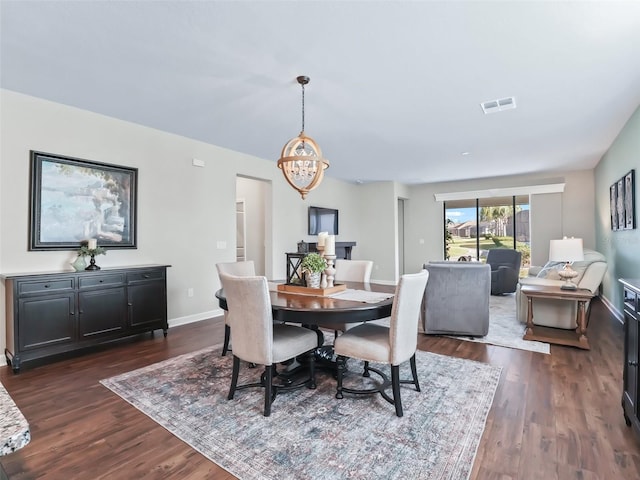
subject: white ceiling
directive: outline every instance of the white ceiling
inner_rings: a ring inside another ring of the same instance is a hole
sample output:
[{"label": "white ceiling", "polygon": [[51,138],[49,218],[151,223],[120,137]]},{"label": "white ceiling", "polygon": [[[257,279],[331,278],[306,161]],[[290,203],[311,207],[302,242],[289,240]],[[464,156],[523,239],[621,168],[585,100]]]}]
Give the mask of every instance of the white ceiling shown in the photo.
[{"label": "white ceiling", "polygon": [[[640,2],[340,1],[1,1],[1,87],[189,137],[275,161],[286,141],[299,133],[301,125],[301,90],[295,79],[301,73],[312,78],[306,89],[306,133],[318,142],[332,165],[326,175],[350,181],[395,180],[409,184],[594,167],[640,102]],[[518,109],[484,115],[479,103],[510,96],[515,96]]]}]

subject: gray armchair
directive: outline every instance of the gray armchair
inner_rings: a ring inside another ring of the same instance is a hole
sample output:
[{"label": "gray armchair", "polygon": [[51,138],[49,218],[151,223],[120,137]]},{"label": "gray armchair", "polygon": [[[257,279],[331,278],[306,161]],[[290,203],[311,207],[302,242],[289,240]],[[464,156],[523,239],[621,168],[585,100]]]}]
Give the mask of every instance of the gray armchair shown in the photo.
[{"label": "gray armchair", "polygon": [[521,252],[512,249],[500,248],[489,250],[486,261],[491,267],[491,295],[498,295],[515,292],[518,284],[519,275],[521,264]]},{"label": "gray armchair", "polygon": [[488,265],[478,262],[429,262],[422,267],[429,272],[429,280],[425,292],[422,313],[423,317],[418,331],[423,333],[431,334],[482,336],[487,335],[489,327],[489,304],[491,284],[491,271]]}]

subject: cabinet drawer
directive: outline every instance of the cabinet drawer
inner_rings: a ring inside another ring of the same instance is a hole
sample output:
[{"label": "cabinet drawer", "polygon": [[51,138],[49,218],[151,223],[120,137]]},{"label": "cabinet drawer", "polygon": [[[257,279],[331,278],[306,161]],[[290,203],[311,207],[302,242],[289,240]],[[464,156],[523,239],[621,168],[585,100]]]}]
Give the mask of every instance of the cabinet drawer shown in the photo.
[{"label": "cabinet drawer", "polygon": [[109,286],[120,285],[124,284],[124,274],[105,274],[103,275],[93,275],[86,277],[80,277],[79,282],[79,289],[94,287],[99,286]]},{"label": "cabinet drawer", "polygon": [[159,280],[164,279],[165,273],[163,269],[155,269],[151,270],[145,270],[127,273],[127,283],[133,283],[152,280]]},{"label": "cabinet drawer", "polygon": [[40,294],[48,292],[57,292],[67,290],[74,290],[74,282],[73,278],[67,278],[65,279],[53,279],[49,281],[21,282],[18,283],[18,294],[21,295],[37,293]]}]

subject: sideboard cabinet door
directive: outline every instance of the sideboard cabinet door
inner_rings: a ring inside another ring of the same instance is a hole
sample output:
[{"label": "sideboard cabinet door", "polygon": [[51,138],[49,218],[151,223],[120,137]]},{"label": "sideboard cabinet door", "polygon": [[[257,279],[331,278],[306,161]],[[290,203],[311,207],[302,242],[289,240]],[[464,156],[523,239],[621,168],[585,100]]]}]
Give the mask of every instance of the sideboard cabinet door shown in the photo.
[{"label": "sideboard cabinet door", "polygon": [[127,283],[129,315],[129,326],[134,329],[155,326],[155,328],[162,328],[166,337],[167,321],[166,303],[161,300],[166,297],[166,280],[164,271],[156,270],[149,271],[129,272],[127,276]]},{"label": "sideboard cabinet door", "polygon": [[20,312],[20,324],[19,349],[26,352],[39,350],[45,353],[51,352],[53,348],[66,344],[70,344],[76,341],[75,295],[71,293],[37,296],[21,298],[18,303],[18,308]]},{"label": "sideboard cabinet door", "polygon": [[103,336],[111,336],[116,335],[125,329],[127,312],[126,307],[126,294],[124,286],[99,290],[80,291],[78,299],[79,311],[79,335],[81,340]]}]

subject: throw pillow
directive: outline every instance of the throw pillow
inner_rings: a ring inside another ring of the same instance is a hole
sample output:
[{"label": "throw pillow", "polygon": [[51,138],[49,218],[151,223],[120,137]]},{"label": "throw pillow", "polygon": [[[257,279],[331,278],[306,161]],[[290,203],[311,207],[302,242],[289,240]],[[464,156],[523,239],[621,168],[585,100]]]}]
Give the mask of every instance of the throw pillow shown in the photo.
[{"label": "throw pillow", "polygon": [[541,278],[557,280],[561,280],[560,275],[559,277],[558,271],[564,267],[564,262],[554,262],[549,261],[545,265],[536,276],[537,278]]}]

